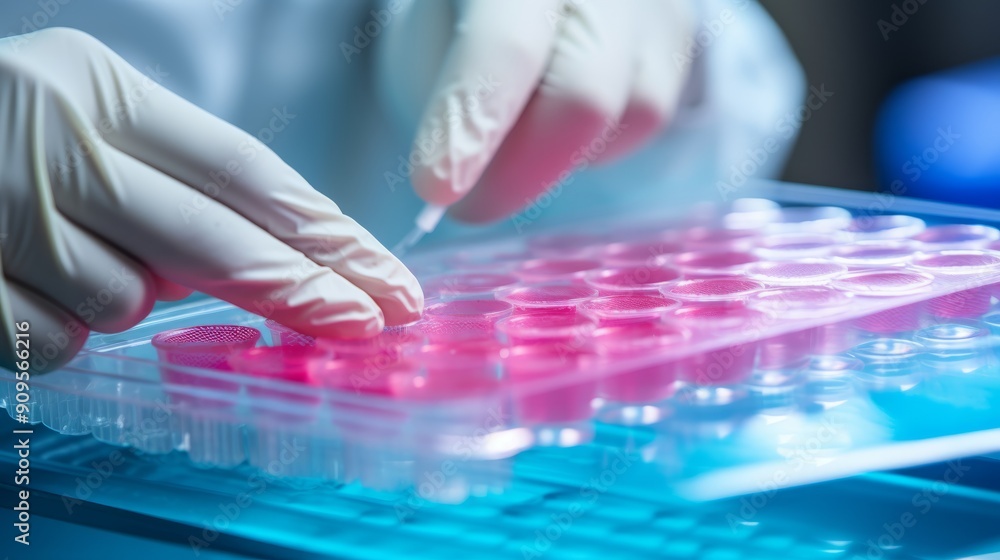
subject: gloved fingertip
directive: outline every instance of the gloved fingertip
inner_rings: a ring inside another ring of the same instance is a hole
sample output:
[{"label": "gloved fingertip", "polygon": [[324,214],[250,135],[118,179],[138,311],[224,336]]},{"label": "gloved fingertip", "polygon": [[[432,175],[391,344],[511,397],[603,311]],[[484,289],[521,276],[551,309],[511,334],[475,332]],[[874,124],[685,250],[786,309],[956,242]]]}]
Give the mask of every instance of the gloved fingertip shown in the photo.
[{"label": "gloved fingertip", "polygon": [[296,329],[305,334],[322,338],[351,339],[362,339],[374,337],[381,333],[386,323],[381,313],[358,317],[347,318],[339,316],[330,317],[328,322],[322,323],[313,323],[305,327]]},{"label": "gloved fingertip", "polygon": [[165,302],[178,301],[186,298],[192,294],[194,290],[164,279],[154,274],[153,280],[156,292],[156,300]]},{"label": "gloved fingertip", "polygon": [[423,200],[428,203],[445,206],[450,206],[463,198],[467,192],[468,188],[464,188],[450,172],[443,170],[443,164],[428,163],[416,166],[411,177],[415,193]]}]

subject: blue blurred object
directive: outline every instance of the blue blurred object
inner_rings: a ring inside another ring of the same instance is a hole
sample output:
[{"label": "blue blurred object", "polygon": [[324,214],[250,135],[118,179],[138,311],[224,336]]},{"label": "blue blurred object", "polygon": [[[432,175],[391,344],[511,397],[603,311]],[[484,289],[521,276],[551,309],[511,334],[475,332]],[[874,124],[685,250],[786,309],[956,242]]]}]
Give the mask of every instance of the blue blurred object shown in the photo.
[{"label": "blue blurred object", "polygon": [[986,61],[913,80],[897,88],[884,103],[877,121],[875,137],[876,162],[882,189],[897,195],[932,199],[956,203],[1000,208],[1000,143],[996,134],[1000,127],[1000,58]]}]

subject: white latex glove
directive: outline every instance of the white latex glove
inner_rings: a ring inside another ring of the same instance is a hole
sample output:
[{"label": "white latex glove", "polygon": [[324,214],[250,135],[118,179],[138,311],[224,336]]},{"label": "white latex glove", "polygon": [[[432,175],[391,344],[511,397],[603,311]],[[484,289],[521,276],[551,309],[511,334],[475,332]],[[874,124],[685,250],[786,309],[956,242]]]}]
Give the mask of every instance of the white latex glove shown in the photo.
[{"label": "white latex glove", "polygon": [[378,77],[387,102],[408,121],[420,114],[413,159],[418,161],[411,178],[418,195],[428,202],[452,206],[451,215],[464,221],[481,222],[501,218],[522,208],[544,190],[565,179],[575,167],[609,160],[630,152],[670,124],[691,65],[681,61],[695,27],[688,0],[445,0],[431,2],[410,2],[386,28],[380,44]]},{"label": "white latex glove", "polygon": [[90,329],[110,333],[131,327],[147,315],[155,299],[177,299],[195,289],[223,299],[311,335],[362,337],[376,334],[384,325],[414,321],[422,311],[423,297],[415,277],[374,238],[273,153],[248,134],[190,104],[136,70],[94,38],[72,29],[52,29],[0,41],[0,226],[3,275],[0,284],[0,358],[5,366],[11,365],[15,322],[29,321],[35,369],[51,369],[76,353]]}]

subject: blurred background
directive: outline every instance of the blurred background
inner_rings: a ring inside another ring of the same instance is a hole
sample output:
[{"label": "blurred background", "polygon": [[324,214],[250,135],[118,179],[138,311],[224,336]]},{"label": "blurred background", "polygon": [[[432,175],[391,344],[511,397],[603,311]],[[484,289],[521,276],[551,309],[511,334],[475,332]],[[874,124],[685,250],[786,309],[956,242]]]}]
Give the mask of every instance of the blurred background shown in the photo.
[{"label": "blurred background", "polygon": [[[935,76],[942,71],[1000,57],[1000,33],[996,32],[1000,14],[1000,2],[988,0],[859,0],[848,2],[841,0],[760,0],[785,33],[802,64],[810,85],[824,84],[835,95],[805,122],[798,142],[782,177],[789,181],[864,190],[886,190],[894,179],[906,182],[909,195],[1000,207],[1000,178],[997,135],[1000,125],[1000,62]],[[928,154],[935,165],[915,161],[925,167],[916,179],[916,167],[903,168],[907,161],[922,154],[937,138],[939,128],[952,125],[962,139],[950,153]]]}]

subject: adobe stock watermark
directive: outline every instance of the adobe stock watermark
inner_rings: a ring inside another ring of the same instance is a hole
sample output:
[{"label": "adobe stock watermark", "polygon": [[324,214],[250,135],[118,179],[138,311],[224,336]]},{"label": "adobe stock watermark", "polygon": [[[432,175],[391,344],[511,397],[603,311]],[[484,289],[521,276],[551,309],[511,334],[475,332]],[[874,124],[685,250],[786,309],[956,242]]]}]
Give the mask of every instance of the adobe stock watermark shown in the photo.
[{"label": "adobe stock watermark", "polygon": [[34,34],[43,29],[49,27],[64,7],[72,2],[72,0],[37,0],[34,5],[38,7],[34,12],[21,18],[19,22],[21,24],[19,30],[8,33],[6,37],[12,37],[12,45],[15,53],[32,40]]},{"label": "adobe stock watermark", "polygon": [[860,225],[864,226],[877,216],[884,215],[892,210],[895,204],[896,197],[906,195],[912,185],[918,182],[940,159],[943,155],[952,149],[961,140],[962,135],[954,131],[952,125],[938,127],[934,138],[922,152],[913,155],[901,164],[900,171],[905,177],[892,180],[885,190],[873,192],[873,201],[865,207],[860,209],[856,216]]},{"label": "adobe stock watermark", "polygon": [[730,166],[728,180],[720,180],[716,182],[716,189],[722,201],[727,201],[765,166],[769,160],[787,144],[793,140],[800,128],[830,101],[835,92],[826,89],[825,83],[818,86],[810,86],[806,101],[795,110],[788,113],[777,120],[774,127],[775,134],[766,138],[755,147],[748,149],[743,160]]},{"label": "adobe stock watermark", "polygon": [[609,465],[580,488],[577,499],[561,512],[550,514],[550,523],[534,532],[535,539],[532,547],[526,544],[521,546],[521,555],[524,560],[544,557],[561,537],[571,530],[575,522],[589,512],[592,507],[611,489],[636,461],[638,457],[627,454],[620,449],[616,449]]},{"label": "adobe stock watermark", "polygon": [[80,321],[74,320],[67,321],[58,332],[47,332],[46,339],[41,345],[40,349],[32,353],[31,365],[34,371],[45,371],[52,362],[61,356],[72,340],[87,335],[85,328],[80,326],[81,321],[84,325],[92,324],[114,302],[116,298],[139,278],[124,267],[109,271],[108,280],[104,287],[89,295],[77,304],[73,310]]},{"label": "adobe stock watermark", "polygon": [[74,170],[91,157],[96,149],[96,140],[103,142],[104,136],[111,133],[124,121],[130,118],[136,108],[147,99],[149,93],[162,86],[162,82],[171,75],[158,64],[154,67],[147,66],[142,79],[124,91],[124,95],[106,104],[112,112],[99,119],[94,128],[88,129],[83,137],[75,143],[72,149],[68,150],[66,159],[55,161],[53,172],[64,181],[68,180]]},{"label": "adobe stock watermark", "polygon": [[905,0],[901,2],[892,4],[889,17],[877,20],[876,24],[882,36],[884,41],[888,41],[891,34],[896,32],[909,21],[928,0]]},{"label": "adobe stock watermark", "polygon": [[792,475],[811,465],[816,465],[827,444],[840,436],[842,428],[841,419],[838,414],[827,414],[819,424],[814,433],[797,446],[789,450],[784,465],[774,470],[768,478],[757,482],[758,491],[746,495],[740,498],[737,512],[727,512],[725,518],[732,532],[736,533],[753,525],[755,516],[768,506],[779,490],[788,486]]},{"label": "adobe stock watermark", "polygon": [[253,162],[298,115],[289,111],[287,106],[272,108],[268,124],[257,131],[256,135],[249,135],[235,147],[238,157],[231,158],[218,168],[207,173],[209,181],[203,185],[200,191],[195,193],[190,201],[180,204],[178,210],[185,224],[189,224],[193,218],[202,213],[208,205],[209,200],[217,199],[232,183],[237,178],[244,172],[245,166]]},{"label": "adobe stock watermark", "polygon": [[499,407],[490,407],[474,429],[468,434],[456,440],[448,454],[435,468],[426,470],[416,480],[404,499],[395,504],[394,509],[398,520],[404,522],[412,517],[421,509],[432,503],[443,501],[440,499],[448,490],[449,483],[462,475],[465,470],[463,466],[476,458],[488,443],[490,435],[505,430],[509,427]]},{"label": "adobe stock watermark", "polygon": [[920,491],[914,494],[911,499],[911,508],[904,511],[896,518],[885,522],[881,528],[883,532],[877,537],[866,541],[867,548],[864,555],[858,554],[854,556],[854,560],[880,560],[885,557],[888,551],[894,550],[908,533],[918,525],[922,517],[928,514],[933,508],[965,475],[971,468],[960,460],[949,461],[941,478],[927,485]]},{"label": "adobe stock watermark", "polygon": [[511,217],[514,227],[518,234],[522,234],[526,228],[538,221],[546,210],[560,197],[566,187],[575,181],[576,173],[584,171],[592,165],[608,150],[609,146],[619,140],[629,125],[607,118],[601,131],[589,141],[579,146],[571,155],[569,159],[569,167],[560,173],[556,181],[546,186],[542,192],[533,198],[525,198],[524,203],[524,209]]},{"label": "adobe stock watermark", "polygon": [[383,175],[389,191],[395,193],[397,185],[409,179],[416,168],[424,164],[434,153],[438,146],[448,141],[448,130],[453,130],[463,126],[467,118],[478,110],[483,102],[495,93],[503,84],[491,74],[484,76],[478,76],[475,80],[465,84],[457,84],[452,88],[459,91],[464,88],[467,94],[449,98],[448,105],[437,119],[425,129],[420,131],[408,156],[401,155],[397,157],[398,164],[395,170],[387,170]]},{"label": "adobe stock watermark", "polygon": [[365,24],[353,27],[354,34],[352,42],[341,41],[339,47],[348,64],[353,63],[353,57],[361,54],[382,32],[392,22],[394,18],[406,8],[403,0],[391,0],[385,8],[369,11],[370,18]]},{"label": "adobe stock watermark", "polygon": [[[90,466],[91,470],[87,475],[75,477],[76,486],[73,495],[66,495],[61,499],[68,514],[72,516],[75,508],[91,498],[126,460],[125,451],[118,449],[113,449],[105,459],[98,461],[91,461]],[[144,415],[142,419],[126,431],[121,438],[121,443],[136,448],[142,448],[144,442],[151,438],[169,436],[168,425],[172,412],[164,402],[156,402],[148,414]]]},{"label": "adobe stock watermark", "polygon": [[[208,519],[203,519],[201,533],[189,535],[187,541],[193,553],[196,557],[200,556],[201,551],[210,548],[227,529],[240,518],[244,511],[251,507],[259,496],[269,488],[267,478],[258,471],[248,476],[246,483],[247,489],[239,492],[231,499],[218,504],[217,509],[219,513]],[[308,448],[300,443],[298,439],[294,438],[283,446],[277,457],[269,462],[262,470],[273,478],[277,478],[286,473],[287,468],[300,458]]]},{"label": "adobe stock watermark", "polygon": [[737,20],[737,12],[745,9],[750,4],[749,0],[731,0],[732,7],[725,7],[712,17],[704,20],[691,37],[685,43],[682,51],[674,53],[672,58],[677,69],[682,70],[689,66],[718,40]]},{"label": "adobe stock watermark", "polygon": [[[253,301],[253,312],[266,319],[271,318],[275,311],[277,303],[284,303],[288,301],[288,296],[296,290],[304,281],[324,272],[325,267],[317,262],[343,262],[346,258],[341,241],[340,234],[327,225],[317,224],[308,232],[310,237],[308,244],[298,246],[306,253],[312,255],[313,259],[301,259],[296,266],[286,267],[278,287],[265,294],[264,298]],[[248,318],[246,326],[254,326],[255,321]]]}]

